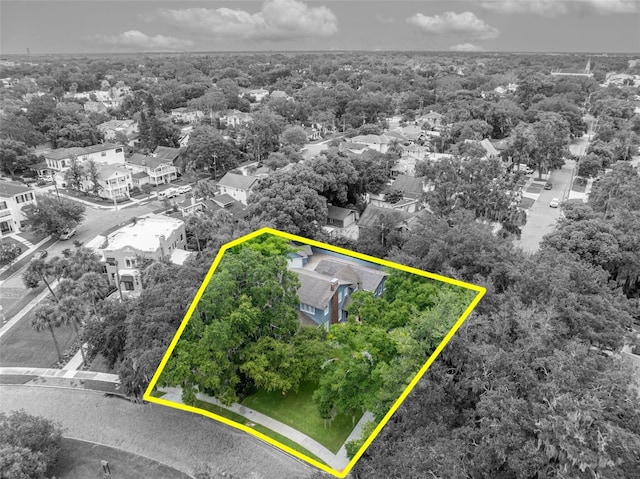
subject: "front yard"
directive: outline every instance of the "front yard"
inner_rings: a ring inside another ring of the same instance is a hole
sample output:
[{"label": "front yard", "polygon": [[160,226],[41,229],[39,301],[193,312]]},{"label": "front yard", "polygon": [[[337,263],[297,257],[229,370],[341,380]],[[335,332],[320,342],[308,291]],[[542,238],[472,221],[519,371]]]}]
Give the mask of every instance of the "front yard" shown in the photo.
[{"label": "front yard", "polygon": [[[51,368],[58,362],[58,358],[51,333],[47,330],[37,332],[31,326],[31,319],[37,306],[12,327],[5,335],[0,338],[0,366],[7,367],[30,367]],[[54,327],[54,332],[62,354],[71,346],[76,337],[72,325]]]},{"label": "front yard", "polygon": [[325,421],[321,418],[316,404],[311,397],[317,385],[313,383],[303,382],[297,393],[290,393],[284,396],[279,392],[270,392],[260,391],[246,398],[242,403],[244,405],[292,427],[317,441],[335,454],[340,449],[362,415],[358,415],[353,423],[351,416],[339,415],[329,424],[325,425]]}]

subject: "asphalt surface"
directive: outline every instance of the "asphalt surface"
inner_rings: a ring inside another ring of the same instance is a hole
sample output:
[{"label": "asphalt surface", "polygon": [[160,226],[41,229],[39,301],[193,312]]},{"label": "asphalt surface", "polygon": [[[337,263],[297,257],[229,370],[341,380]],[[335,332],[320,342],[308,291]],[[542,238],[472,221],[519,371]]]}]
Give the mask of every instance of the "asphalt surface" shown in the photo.
[{"label": "asphalt surface", "polygon": [[186,473],[193,474],[196,467],[205,464],[211,465],[216,472],[230,474],[234,477],[258,479],[306,478],[316,469],[247,434],[204,417],[175,409],[152,404],[140,405],[118,398],[106,398],[103,393],[87,390],[15,385],[0,385],[0,411],[7,412],[19,409],[60,422],[65,429],[65,436],[91,441],[118,448],[156,460]]}]

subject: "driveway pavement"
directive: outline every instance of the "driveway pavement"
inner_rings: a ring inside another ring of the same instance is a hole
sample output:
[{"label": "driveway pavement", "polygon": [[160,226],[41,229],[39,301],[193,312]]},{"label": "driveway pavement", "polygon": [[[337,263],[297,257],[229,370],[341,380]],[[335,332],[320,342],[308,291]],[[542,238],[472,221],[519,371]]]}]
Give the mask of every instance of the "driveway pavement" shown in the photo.
[{"label": "driveway pavement", "polygon": [[7,412],[19,409],[60,422],[65,429],[66,436],[99,443],[118,448],[156,460],[186,473],[193,474],[196,467],[203,464],[210,464],[218,474],[226,473],[236,477],[261,479],[308,478],[316,469],[245,433],[203,417],[174,409],[152,404],[141,405],[117,398],[110,398],[99,392],[76,389],[51,388],[38,386],[0,385],[0,411]]}]

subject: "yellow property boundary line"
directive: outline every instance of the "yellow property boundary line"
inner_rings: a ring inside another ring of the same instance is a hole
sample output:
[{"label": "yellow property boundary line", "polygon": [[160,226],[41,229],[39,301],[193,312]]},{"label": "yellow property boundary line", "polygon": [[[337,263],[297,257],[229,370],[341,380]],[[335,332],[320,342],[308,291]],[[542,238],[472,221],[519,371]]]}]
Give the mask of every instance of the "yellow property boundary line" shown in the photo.
[{"label": "yellow property boundary line", "polygon": [[[392,262],[280,231],[270,228],[262,228],[222,246],[191,304],[182,322],[170,344],[143,397],[146,401],[202,415],[221,422],[230,426],[248,433],[314,466],[339,478],[344,478],[353,467],[421,378],[486,293],[486,288]],[[343,470],[333,469],[249,427],[205,410],[151,396],[152,392],[176,345],[200,300],[210,280],[226,251],[231,248],[264,234],[269,234],[362,260],[440,281],[474,291],[478,293],[448,333],[413,379],[361,447],[353,458]]]}]

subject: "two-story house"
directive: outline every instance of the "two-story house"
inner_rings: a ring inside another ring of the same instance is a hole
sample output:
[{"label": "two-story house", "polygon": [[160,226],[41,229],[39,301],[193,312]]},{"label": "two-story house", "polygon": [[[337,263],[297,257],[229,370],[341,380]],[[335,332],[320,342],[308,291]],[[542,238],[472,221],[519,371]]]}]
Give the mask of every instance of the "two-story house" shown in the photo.
[{"label": "two-story house", "polygon": [[[127,161],[127,166],[133,173],[136,177],[137,182],[136,186],[148,183],[155,185],[170,183],[178,178],[178,169],[173,165],[173,161],[169,159],[159,157],[142,155],[135,153]],[[148,177],[148,180],[144,175],[145,173]]]},{"label": "two-story house", "polygon": [[300,302],[297,308],[300,320],[303,325],[329,328],[331,324],[335,324],[347,320],[347,314],[345,309],[349,302],[350,295],[356,291],[370,291],[376,298],[381,296],[384,292],[387,273],[382,272],[379,266],[353,258],[306,245],[298,252],[288,255],[288,266],[289,270],[296,273],[301,284],[297,291]]},{"label": "two-story house", "polygon": [[[130,190],[133,185],[132,172],[123,165],[113,165],[105,164],[98,167],[98,181],[99,187],[98,195],[104,198],[111,199],[126,197],[130,197]],[[93,183],[89,177],[83,183],[83,189],[86,191],[93,191]]]},{"label": "two-story house", "polygon": [[4,181],[0,181],[0,237],[10,234],[19,232],[27,219],[22,210],[23,207],[29,205],[36,205],[36,199],[32,190],[26,186],[15,183]]},{"label": "two-story house", "polygon": [[228,110],[220,115],[218,119],[221,125],[234,128],[247,125],[253,121],[253,118],[251,114],[239,111],[240,110]]},{"label": "two-story house", "polygon": [[259,180],[257,177],[249,175],[240,175],[232,173],[228,173],[223,176],[218,183],[218,187],[221,194],[227,194],[244,205],[247,205],[247,201],[252,189],[256,185]]},{"label": "two-story house", "polygon": [[73,157],[81,161],[93,160],[97,163],[116,164],[125,165],[124,147],[119,144],[104,143],[87,147],[79,147],[55,149],[43,154],[47,168],[51,174],[67,170]]},{"label": "two-story house", "polygon": [[100,246],[94,249],[102,256],[109,281],[123,292],[132,295],[138,294],[142,289],[137,261],[140,257],[156,260],[167,258],[177,264],[182,264],[189,254],[185,249],[186,245],[186,232],[184,222],[180,219],[157,215],[150,215],[146,217],[136,219],[133,223],[119,228],[104,235],[104,240]]}]

